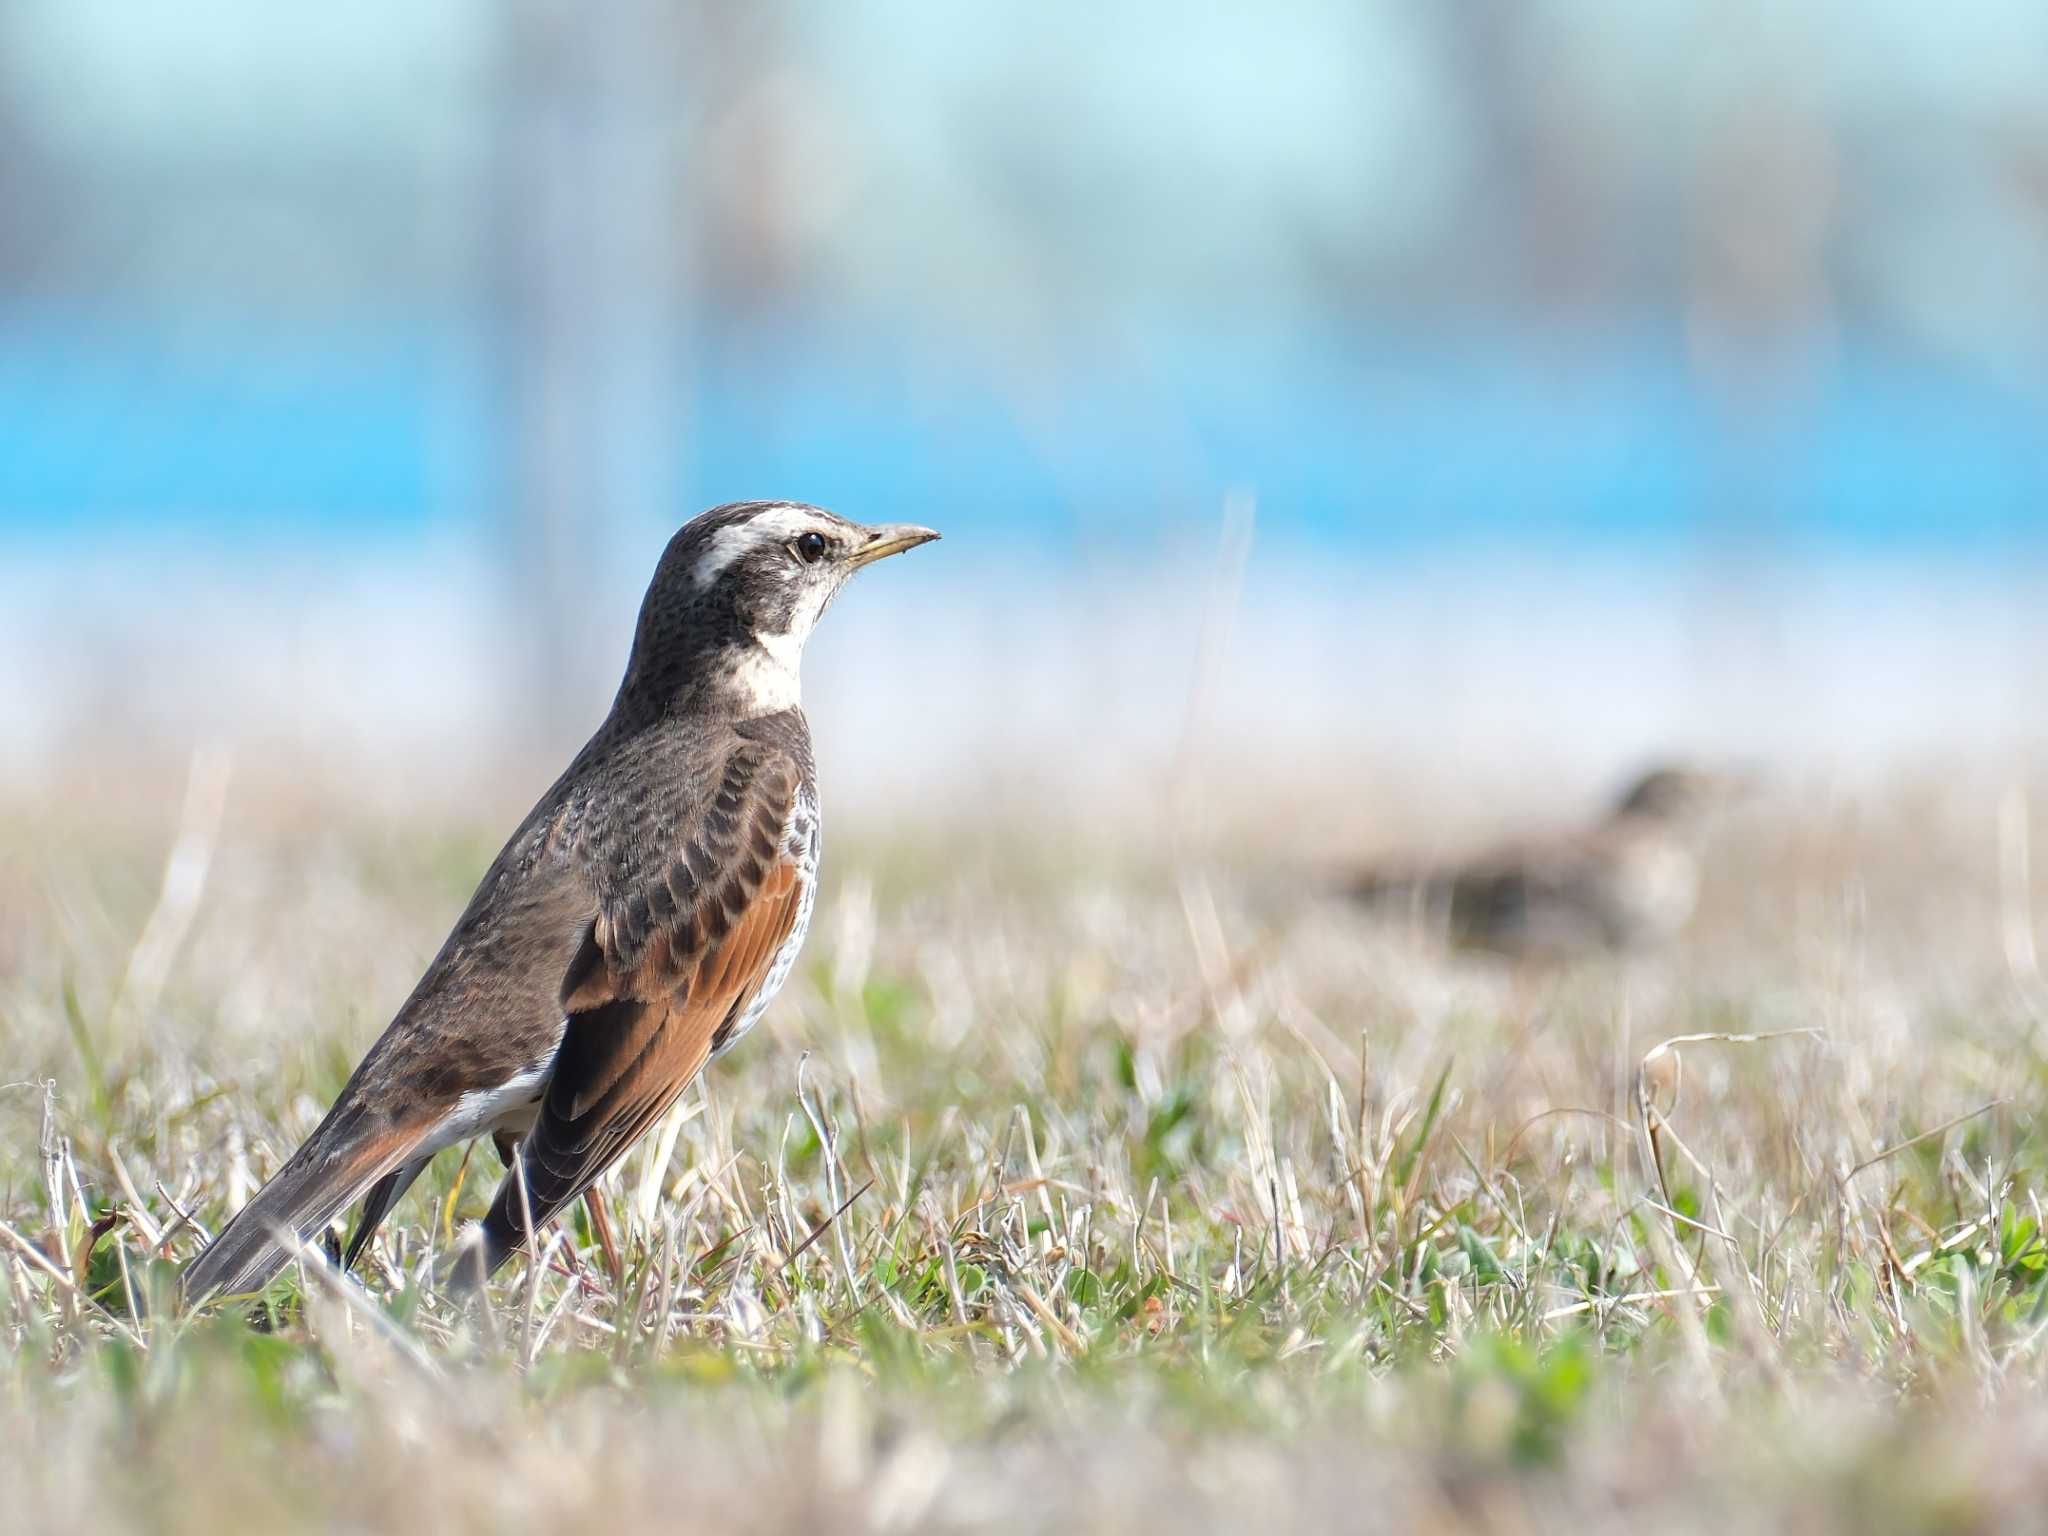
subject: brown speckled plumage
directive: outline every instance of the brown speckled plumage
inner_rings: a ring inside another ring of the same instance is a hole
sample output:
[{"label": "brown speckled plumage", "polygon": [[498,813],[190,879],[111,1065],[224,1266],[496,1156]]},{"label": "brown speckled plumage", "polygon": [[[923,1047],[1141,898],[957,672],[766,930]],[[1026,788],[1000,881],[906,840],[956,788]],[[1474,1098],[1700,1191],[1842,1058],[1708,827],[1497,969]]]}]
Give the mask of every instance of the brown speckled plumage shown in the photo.
[{"label": "brown speckled plumage", "polygon": [[496,1268],[537,1227],[582,1193],[676,1098],[708,1060],[743,1035],[785,977],[809,922],[820,828],[809,731],[795,696],[795,662],[810,627],[854,568],[936,536],[923,529],[861,527],[815,508],[744,502],[702,514],[670,540],[643,604],[625,680],[603,725],[507,841],[427,971],[309,1139],[185,1273],[187,1300],[255,1291],[288,1260],[278,1233],[308,1240],[358,1197],[369,1196],[346,1256],[350,1262],[433,1152],[477,1134],[520,1132],[519,1170],[508,1172],[481,1230],[481,1273]]}]

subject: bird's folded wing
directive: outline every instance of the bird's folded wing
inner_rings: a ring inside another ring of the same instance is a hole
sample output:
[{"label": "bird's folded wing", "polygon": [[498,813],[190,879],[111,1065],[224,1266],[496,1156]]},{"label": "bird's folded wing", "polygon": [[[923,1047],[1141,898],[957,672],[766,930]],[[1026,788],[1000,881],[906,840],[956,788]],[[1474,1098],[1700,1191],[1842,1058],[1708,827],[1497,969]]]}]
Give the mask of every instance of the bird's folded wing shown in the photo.
[{"label": "bird's folded wing", "polygon": [[[785,758],[740,754],[727,767],[719,789],[672,859],[602,911],[591,925],[562,985],[567,1026],[538,1119],[524,1146],[525,1212],[505,1212],[522,1236],[576,1198],[668,1108],[755,997],[800,918],[805,874],[784,845],[800,785],[796,766]],[[499,1203],[519,1200],[508,1184]]]}]

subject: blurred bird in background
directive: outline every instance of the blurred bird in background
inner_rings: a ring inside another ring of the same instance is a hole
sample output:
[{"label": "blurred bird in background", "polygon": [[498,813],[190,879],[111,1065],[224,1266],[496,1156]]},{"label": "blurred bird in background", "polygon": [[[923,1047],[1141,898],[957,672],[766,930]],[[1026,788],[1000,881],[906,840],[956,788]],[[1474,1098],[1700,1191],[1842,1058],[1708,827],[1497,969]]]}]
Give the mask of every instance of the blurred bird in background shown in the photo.
[{"label": "blurred bird in background", "polygon": [[1348,887],[1352,898],[1381,913],[1419,916],[1426,929],[1456,948],[1518,959],[1560,960],[1603,952],[1636,951],[1668,943],[1683,929],[1697,904],[1702,856],[1715,813],[1745,793],[1749,782],[1742,774],[1663,764],[1636,778],[1600,820],[1571,835],[1504,846],[1468,862],[1441,868],[1390,868],[1364,871]]}]

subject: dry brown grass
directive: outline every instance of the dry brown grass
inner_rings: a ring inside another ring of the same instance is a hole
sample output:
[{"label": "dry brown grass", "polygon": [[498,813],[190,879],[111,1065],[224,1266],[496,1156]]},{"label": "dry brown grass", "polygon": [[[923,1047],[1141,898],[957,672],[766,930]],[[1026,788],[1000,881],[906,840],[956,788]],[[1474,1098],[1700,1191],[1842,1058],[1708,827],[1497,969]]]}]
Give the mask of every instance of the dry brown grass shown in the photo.
[{"label": "dry brown grass", "polygon": [[508,1271],[486,1319],[462,1318],[422,1285],[458,1220],[479,1210],[496,1170],[446,1156],[401,1207],[358,1292],[307,1266],[277,1288],[280,1332],[170,1318],[150,1304],[192,1244],[292,1148],[410,984],[516,806],[402,820],[320,787],[272,793],[245,764],[214,810],[204,775],[184,805],[118,815],[94,796],[8,808],[0,891],[0,1321],[9,1343],[0,1472],[27,1527],[320,1528],[1120,1528],[1160,1522],[1474,1528],[1980,1528],[2035,1519],[2048,1486],[2048,1259],[2041,1218],[2044,988],[2028,944],[2044,908],[2019,855],[2025,799],[1969,777],[1898,783],[1860,801],[1787,787],[1725,831],[1695,932],[1672,954],[1537,973],[1456,960],[1317,899],[1297,873],[1332,824],[1355,846],[1415,839],[1434,803],[1182,798],[1182,833],[1144,822],[1114,841],[1054,814],[959,830],[968,858],[940,860],[937,833],[835,826],[820,924],[798,978],[757,1034],[613,1182],[619,1272],[578,1221],[539,1266]]}]

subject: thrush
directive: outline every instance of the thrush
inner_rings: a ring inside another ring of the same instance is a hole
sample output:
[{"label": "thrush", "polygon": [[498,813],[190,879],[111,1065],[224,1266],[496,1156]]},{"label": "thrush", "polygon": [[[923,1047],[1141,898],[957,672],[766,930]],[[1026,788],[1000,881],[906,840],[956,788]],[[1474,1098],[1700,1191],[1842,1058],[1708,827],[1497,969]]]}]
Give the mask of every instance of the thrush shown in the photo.
[{"label": "thrush", "polygon": [[626,673],[605,721],[505,844],[424,975],[311,1135],[183,1273],[186,1302],[258,1291],[303,1244],[360,1198],[365,1203],[342,1260],[351,1266],[398,1199],[437,1152],[483,1135],[518,1140],[506,1174],[452,1279],[462,1289],[491,1274],[622,1156],[708,1063],[744,1038],[789,974],[813,914],[821,818],[808,727],[798,696],[803,644],[841,587],[858,568],[939,537],[915,525],[862,526],[810,505],[748,501],[715,508],[688,522],[667,544],[640,610]]},{"label": "thrush", "polygon": [[1552,958],[1646,947],[1671,940],[1691,917],[1697,900],[1702,833],[1710,811],[1732,797],[1740,781],[1714,772],[1662,765],[1637,778],[1598,821],[1573,836],[1503,848],[1462,865],[1444,869],[1371,871],[1355,879],[1350,894],[1379,908],[1402,907],[1418,912],[1455,947],[1519,958]]}]

